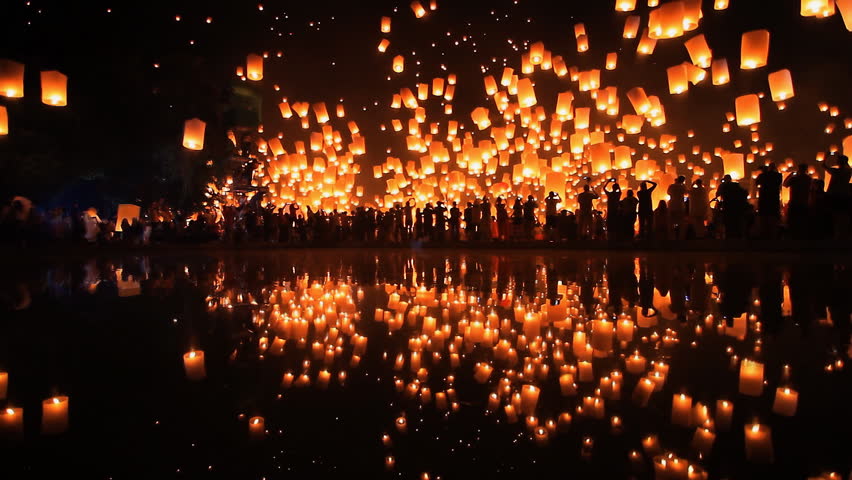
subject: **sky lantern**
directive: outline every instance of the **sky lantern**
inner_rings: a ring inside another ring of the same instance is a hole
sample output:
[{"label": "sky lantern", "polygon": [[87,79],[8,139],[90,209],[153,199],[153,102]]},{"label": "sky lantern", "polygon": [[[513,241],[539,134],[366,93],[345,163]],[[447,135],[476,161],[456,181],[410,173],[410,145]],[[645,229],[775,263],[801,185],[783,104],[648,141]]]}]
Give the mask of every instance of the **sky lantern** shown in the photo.
[{"label": "sky lantern", "polygon": [[638,134],[640,133],[645,121],[644,117],[640,115],[625,115],[622,119],[622,127],[626,133],[631,134]]},{"label": "sky lantern", "polygon": [[675,38],[683,35],[684,31],[683,27],[684,21],[684,1],[673,1],[664,4],[660,7],[650,12],[649,19],[649,36],[654,39],[666,39]]},{"label": "sky lantern", "polygon": [[43,71],[41,75],[42,101],[44,104],[54,106],[67,106],[67,76],[57,71]]},{"label": "sky lantern", "polygon": [[791,73],[789,69],[785,69],[769,74],[768,78],[773,101],[779,102],[791,98],[795,95],[794,90]]},{"label": "sky lantern", "polygon": [[628,169],[632,167],[632,160],[631,151],[630,147],[623,145],[614,148],[614,162],[615,168],[622,169]]},{"label": "sky lantern", "polygon": [[743,34],[741,44],[741,69],[755,69],[760,68],[766,65],[768,59],[770,39],[770,34],[768,30],[755,30]]},{"label": "sky lantern", "polygon": [[618,56],[616,52],[611,52],[607,54],[605,66],[606,70],[612,71],[616,69]]},{"label": "sky lantern", "polygon": [[387,49],[390,44],[389,40],[387,39],[382,39],[377,47],[379,52],[382,53],[386,52]]},{"label": "sky lantern", "polygon": [[712,60],[711,72],[713,85],[723,85],[729,83],[730,77],[728,65],[727,60],[723,58],[723,59]]},{"label": "sky lantern", "polygon": [[635,0],[616,0],[615,5],[615,10],[621,12],[629,12],[635,10],[637,1]]},{"label": "sky lantern", "polygon": [[204,139],[206,124],[205,122],[197,118],[193,118],[185,121],[184,131],[183,146],[190,150],[202,150],[204,147]]},{"label": "sky lantern", "polygon": [[570,115],[572,111],[572,104],[574,99],[574,95],[571,91],[567,91],[559,93],[557,101],[556,112],[558,116],[566,117]]},{"label": "sky lantern", "polygon": [[9,131],[8,114],[7,110],[5,106],[0,106],[0,136],[8,135]]},{"label": "sky lantern", "polygon": [[590,155],[591,167],[593,171],[599,174],[603,174],[612,169],[611,145],[608,143],[599,143],[590,146]]},{"label": "sky lantern", "polygon": [[749,94],[738,97],[735,102],[736,110],[736,121],[739,126],[749,126],[760,122],[761,118],[759,98],[756,94]]},{"label": "sky lantern", "polygon": [[312,108],[319,124],[323,124],[328,122],[330,120],[326,105],[324,102],[321,102],[313,104]]},{"label": "sky lantern", "polygon": [[279,104],[279,109],[281,114],[283,118],[288,119],[292,117],[293,113],[288,102],[285,101]]},{"label": "sky lantern", "polygon": [[390,33],[391,31],[391,18],[386,16],[381,17],[381,22],[380,29],[382,33]]},{"label": "sky lantern", "polygon": [[643,88],[639,87],[635,87],[626,93],[637,114],[643,115],[651,109],[651,104]]},{"label": "sky lantern", "polygon": [[725,10],[728,8],[729,4],[729,0],[715,0],[714,3],[714,9],[718,11]]},{"label": "sky lantern", "polygon": [[684,0],[683,28],[685,32],[693,31],[698,27],[703,16],[702,7],[702,0]]},{"label": "sky lantern", "polygon": [[526,108],[534,106],[537,102],[534,89],[531,80],[528,78],[523,78],[518,81],[518,100],[522,108]]},{"label": "sky lantern", "polygon": [[472,111],[471,116],[472,120],[478,125],[479,130],[483,130],[487,128],[491,125],[488,109],[482,107],[478,107]]},{"label": "sky lantern", "polygon": [[402,55],[398,55],[393,58],[393,62],[392,67],[394,72],[397,73],[402,73],[404,70],[404,58]]},{"label": "sky lantern", "polygon": [[828,16],[826,12],[833,12],[834,10],[833,6],[834,2],[833,0],[801,0],[800,14],[804,17],[819,16]]},{"label": "sky lantern", "polygon": [[700,34],[693,37],[685,42],[684,43],[690,56],[691,62],[695,65],[702,68],[708,68],[711,66],[712,56],[712,52],[707,43],[704,34]]},{"label": "sky lantern", "polygon": [[[842,144],[844,153],[846,157],[852,156],[852,135],[845,137]],[[2,121],[3,119],[2,112],[0,112],[0,133],[2,133]]]},{"label": "sky lantern", "polygon": [[589,43],[587,35],[583,34],[577,37],[576,36],[577,47],[577,51],[581,53],[585,52],[589,50]]},{"label": "sky lantern", "polygon": [[10,98],[22,98],[24,94],[24,65],[20,63],[4,59],[0,59],[0,95]]},{"label": "sky lantern", "polygon": [[263,57],[259,55],[253,54],[249,54],[247,57],[247,76],[249,80],[255,81],[259,81],[263,79]]},{"label": "sky lantern", "polygon": [[836,0],[836,6],[839,10],[848,31],[852,32],[852,0]]},{"label": "sky lantern", "polygon": [[667,74],[670,94],[675,95],[683,93],[688,90],[689,81],[687,68],[685,64],[681,64],[667,68]]},{"label": "sky lantern", "polygon": [[530,62],[534,65],[538,65],[542,63],[544,57],[545,47],[543,42],[539,41],[534,43],[530,47]]},{"label": "sky lantern", "polygon": [[643,55],[649,55],[653,54],[656,46],[657,40],[650,37],[648,29],[644,29],[637,47],[637,53]]},{"label": "sky lantern", "polygon": [[732,179],[737,180],[743,179],[745,177],[744,166],[744,155],[740,153],[730,153],[723,156],[723,169],[726,174],[731,175]]},{"label": "sky lantern", "polygon": [[636,15],[631,15],[626,18],[623,33],[623,37],[627,39],[632,39],[636,37],[640,28],[641,20],[640,16]]},{"label": "sky lantern", "polygon": [[420,2],[416,0],[411,2],[410,6],[416,18],[421,18],[425,16],[427,12]]}]

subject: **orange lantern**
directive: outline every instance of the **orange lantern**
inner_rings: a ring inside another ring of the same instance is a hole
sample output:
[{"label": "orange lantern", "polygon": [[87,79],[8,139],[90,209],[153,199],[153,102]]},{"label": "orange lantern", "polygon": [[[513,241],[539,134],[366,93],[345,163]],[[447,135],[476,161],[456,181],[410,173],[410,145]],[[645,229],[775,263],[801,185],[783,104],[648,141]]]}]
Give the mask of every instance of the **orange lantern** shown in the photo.
[{"label": "orange lantern", "polygon": [[683,1],[672,1],[650,12],[649,19],[649,36],[654,39],[666,39],[675,38],[683,35],[684,13],[684,5]]},{"label": "orange lantern", "polygon": [[410,6],[417,19],[421,18],[425,16],[427,12],[420,2],[416,0],[411,2]]},{"label": "orange lantern", "polygon": [[795,94],[790,69],[784,69],[770,74],[769,74],[768,78],[773,101],[780,102],[792,98]]},{"label": "orange lantern", "polygon": [[632,15],[627,17],[624,28],[623,33],[623,37],[627,39],[631,39],[636,38],[640,26],[641,18],[637,15]]},{"label": "orange lantern", "polygon": [[622,12],[629,12],[635,10],[636,6],[636,0],[616,0],[615,10]]},{"label": "orange lantern", "polygon": [[687,68],[685,64],[682,64],[667,68],[668,81],[670,94],[675,95],[686,92],[688,89],[689,80]]},{"label": "orange lantern", "polygon": [[759,97],[755,94],[749,94],[738,97],[735,102],[736,110],[736,121],[739,126],[748,126],[761,122],[761,117],[759,101]]},{"label": "orange lantern", "polygon": [[729,83],[730,79],[728,64],[726,59],[719,59],[717,60],[713,60],[711,69],[713,85],[723,85]]},{"label": "orange lantern", "polygon": [[24,65],[10,60],[0,59],[0,95],[10,98],[21,98],[24,94]]},{"label": "orange lantern", "polygon": [[766,65],[768,59],[770,39],[770,34],[768,30],[756,30],[743,33],[741,43],[741,69],[756,69]]},{"label": "orange lantern", "polygon": [[247,76],[249,80],[255,81],[259,81],[263,79],[263,57],[259,55],[253,54],[249,54],[247,57]]},{"label": "orange lantern", "polygon": [[612,169],[611,145],[608,143],[600,143],[590,146],[590,157],[592,170],[596,173],[602,174]]},{"label": "orange lantern", "polygon": [[381,19],[381,32],[384,33],[390,33],[391,29],[391,18],[384,15]]},{"label": "orange lantern", "polygon": [[202,150],[204,147],[204,139],[206,124],[205,122],[197,118],[193,118],[185,121],[183,144],[184,147],[190,150]]},{"label": "orange lantern", "polygon": [[651,109],[651,104],[643,88],[639,87],[635,87],[626,93],[628,98],[637,114],[643,115]]},{"label": "orange lantern", "polygon": [[732,179],[737,180],[744,178],[745,175],[744,170],[744,155],[737,153],[732,153],[723,155],[723,167],[726,174],[731,175]]},{"label": "orange lantern", "polygon": [[618,56],[616,52],[611,52],[607,54],[605,68],[610,71],[615,70],[617,66],[617,62]]},{"label": "orange lantern", "polygon": [[852,32],[852,0],[836,0],[836,6],[839,10],[844,21],[846,27],[848,31]]},{"label": "orange lantern", "polygon": [[834,8],[834,0],[801,0],[800,14],[804,17],[819,16],[829,16],[829,12],[833,14]]},{"label": "orange lantern", "polygon": [[7,110],[5,106],[0,106],[0,136],[8,135],[9,131],[8,114]]},{"label": "orange lantern", "polygon": [[728,8],[729,4],[729,0],[715,0],[714,3],[714,9],[718,11],[725,10]]},{"label": "orange lantern", "polygon": [[42,98],[42,102],[47,105],[56,106],[67,106],[67,77],[63,74],[57,71],[43,71],[41,74]]},{"label": "orange lantern", "polygon": [[394,57],[392,67],[394,72],[398,73],[402,73],[404,70],[404,58],[402,55],[398,55]]},{"label": "orange lantern", "polygon": [[687,49],[693,64],[704,69],[710,67],[712,58],[712,52],[707,43],[704,34],[700,34],[686,41],[684,44]]},{"label": "orange lantern", "polygon": [[637,47],[637,53],[643,55],[649,55],[653,54],[656,46],[657,40],[650,37],[647,28],[643,32]]},{"label": "orange lantern", "polygon": [[381,53],[385,53],[390,43],[388,39],[382,39],[379,44],[378,47],[378,51]]},{"label": "orange lantern", "polygon": [[518,81],[518,93],[517,95],[519,103],[522,108],[528,108],[534,106],[537,102],[534,89],[529,78],[523,78]]}]

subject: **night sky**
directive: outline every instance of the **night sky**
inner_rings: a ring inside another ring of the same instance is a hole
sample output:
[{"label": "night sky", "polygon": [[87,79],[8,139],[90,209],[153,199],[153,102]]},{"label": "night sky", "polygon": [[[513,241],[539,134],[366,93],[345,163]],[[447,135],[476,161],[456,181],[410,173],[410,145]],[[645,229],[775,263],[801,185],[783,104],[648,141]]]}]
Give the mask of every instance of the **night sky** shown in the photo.
[{"label": "night sky", "polygon": [[[728,10],[714,11],[712,1],[704,1],[701,28],[678,39],[660,40],[653,56],[636,57],[636,40],[624,40],[621,34],[627,13],[614,12],[613,1],[553,2],[527,0],[483,2],[438,0],[436,10],[417,20],[407,2],[283,2],[75,2],[14,0],[6,3],[0,23],[0,57],[26,63],[26,98],[0,100],[9,110],[11,133],[0,141],[1,192],[5,195],[23,193],[45,202],[68,198],[80,182],[94,182],[102,194],[119,201],[143,200],[168,194],[186,171],[181,169],[183,121],[196,116],[208,122],[207,149],[196,157],[198,164],[221,157],[228,120],[221,111],[232,85],[249,86],[263,98],[263,123],[266,135],[283,132],[288,139],[300,134],[298,121],[283,122],[276,106],[282,100],[328,103],[330,111],[342,98],[349,119],[357,121],[367,141],[367,155],[362,161],[364,182],[371,189],[371,165],[383,162],[387,148],[405,159],[404,137],[379,132],[379,126],[400,115],[388,108],[392,93],[452,72],[459,76],[453,116],[471,126],[470,111],[477,106],[495,107],[483,90],[483,72],[499,77],[504,65],[520,69],[520,57],[531,42],[544,41],[546,47],[581,69],[601,68],[603,86],[618,85],[620,95],[638,84],[663,99],[668,123],[656,133],[677,134],[687,151],[686,131],[693,128],[704,151],[720,145],[730,149],[732,138],[748,139],[748,129],[735,129],[736,138],[721,132],[725,112],[733,111],[736,96],[769,91],[766,74],[788,67],[792,72],[797,95],[781,113],[768,101],[763,102],[762,140],[775,143],[770,159],[814,162],[815,155],[849,135],[843,121],[852,115],[849,54],[852,38],[839,14],[825,19],[800,17],[798,0],[731,0]],[[679,96],[669,96],[665,68],[690,60],[682,41],[704,32],[716,58],[728,58],[733,81],[727,86],[713,86],[709,79]],[[738,71],[740,34],[759,27],[771,30],[769,66],[754,71]],[[59,109],[41,105],[38,71],[56,69],[69,76],[69,108]],[[547,71],[534,74],[539,103],[552,112],[558,92],[577,87]],[[234,72],[249,53],[269,53],[262,82],[241,82]],[[589,53],[577,54],[572,25],[585,22],[591,46]],[[602,70],[606,53],[619,52],[619,68],[612,73]],[[390,60],[399,53],[406,56],[405,73],[392,74]],[[821,100],[840,108],[840,117],[831,118],[816,107]],[[393,17],[392,33],[384,36],[379,29],[381,15]],[[385,36],[392,42],[387,54],[377,53],[376,45]],[[640,0],[636,11],[646,24],[649,8]],[[633,112],[626,98],[621,99],[621,115]],[[830,136],[822,132],[830,121],[839,127]],[[211,173],[201,169],[192,174],[202,179]]]}]

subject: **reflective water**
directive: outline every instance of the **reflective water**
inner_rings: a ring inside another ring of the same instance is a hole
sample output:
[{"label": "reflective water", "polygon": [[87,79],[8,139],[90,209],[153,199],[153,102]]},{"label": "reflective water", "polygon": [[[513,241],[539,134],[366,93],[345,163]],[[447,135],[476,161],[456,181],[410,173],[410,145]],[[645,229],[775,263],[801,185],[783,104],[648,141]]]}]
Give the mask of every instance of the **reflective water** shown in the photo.
[{"label": "reflective water", "polygon": [[12,478],[78,473],[90,478],[344,478],[516,478],[542,474],[591,478],[702,478],[834,478],[847,478],[852,456],[849,361],[852,272],[848,258],[817,257],[591,254],[542,252],[322,251],[280,253],[82,258],[6,262],[0,290],[0,373],[0,399],[0,443],[0,468]]}]

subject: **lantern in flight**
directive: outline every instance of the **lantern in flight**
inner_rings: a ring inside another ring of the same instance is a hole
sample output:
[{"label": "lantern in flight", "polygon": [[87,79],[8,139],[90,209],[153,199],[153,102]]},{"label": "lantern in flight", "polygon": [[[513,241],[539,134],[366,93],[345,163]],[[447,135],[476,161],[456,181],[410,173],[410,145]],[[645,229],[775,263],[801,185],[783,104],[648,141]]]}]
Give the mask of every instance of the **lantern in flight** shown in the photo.
[{"label": "lantern in flight", "polygon": [[675,38],[683,35],[684,31],[683,27],[684,23],[684,1],[673,1],[667,3],[649,13],[649,36],[653,39],[666,39]]},{"label": "lantern in flight", "polygon": [[259,81],[263,79],[263,57],[259,55],[253,54],[249,54],[247,57],[247,79],[254,81]]},{"label": "lantern in flight", "polygon": [[724,59],[713,60],[711,69],[713,85],[723,85],[729,83],[730,77],[728,65],[727,60],[723,58]]},{"label": "lantern in flight", "polygon": [[749,126],[761,122],[761,115],[759,101],[759,97],[755,94],[749,94],[738,97],[735,102],[736,112],[736,121],[739,126]]},{"label": "lantern in flight", "polygon": [[616,0],[615,7],[615,11],[625,12],[629,12],[635,10],[636,6],[636,0]]},{"label": "lantern in flight", "polygon": [[785,69],[769,74],[768,78],[773,101],[779,102],[791,98],[795,95],[794,90],[791,73],[789,69]]},{"label": "lantern in flight", "polygon": [[417,0],[411,2],[410,6],[417,19],[421,18],[425,16],[427,12],[420,2]]},{"label": "lantern in flight", "polygon": [[757,30],[743,33],[741,43],[741,68],[746,70],[760,68],[766,65],[768,59],[770,39],[770,34],[768,30]]},{"label": "lantern in flight", "polygon": [[0,106],[0,136],[8,135],[9,131],[8,114],[7,110],[5,106]]},{"label": "lantern in flight", "polygon": [[394,57],[392,67],[394,72],[397,73],[402,73],[404,70],[404,58],[402,55],[398,55]]},{"label": "lantern in flight", "polygon": [[57,71],[43,71],[41,74],[42,102],[47,105],[56,106],[67,106],[67,76]]},{"label": "lantern in flight", "polygon": [[4,59],[0,59],[0,95],[10,98],[21,98],[24,94],[24,65],[20,63]]},{"label": "lantern in flight", "polygon": [[624,28],[623,33],[623,37],[627,39],[631,39],[636,38],[640,25],[641,20],[640,16],[636,15],[632,15],[627,17]]},{"label": "lantern in flight", "polygon": [[391,18],[384,15],[381,19],[381,32],[384,33],[390,33],[391,29]]},{"label": "lantern in flight", "polygon": [[667,74],[670,94],[675,95],[683,93],[688,90],[689,80],[686,64],[682,64],[667,68]]},{"label": "lantern in flight", "polygon": [[204,147],[204,139],[206,124],[205,122],[197,118],[193,118],[185,121],[183,144],[184,147],[190,150],[202,150]]},{"label": "lantern in flight", "polygon": [[519,103],[522,108],[528,108],[534,106],[537,102],[534,89],[529,78],[523,78],[518,81],[518,93],[517,95]]},{"label": "lantern in flight", "polygon": [[836,0],[836,6],[840,13],[844,21],[846,27],[848,31],[852,32],[852,0]]},{"label": "lantern in flight", "polygon": [[819,16],[821,17],[830,15],[834,10],[833,6],[834,2],[833,0],[801,0],[800,14],[804,17]]},{"label": "lantern in flight", "polygon": [[700,34],[693,37],[685,42],[684,43],[690,56],[692,63],[697,66],[702,68],[706,68],[710,67],[712,58],[712,52],[707,43],[704,35]]},{"label": "lantern in flight", "polygon": [[744,155],[739,153],[732,153],[723,155],[723,169],[726,174],[731,175],[732,179],[737,180],[744,178]]}]

